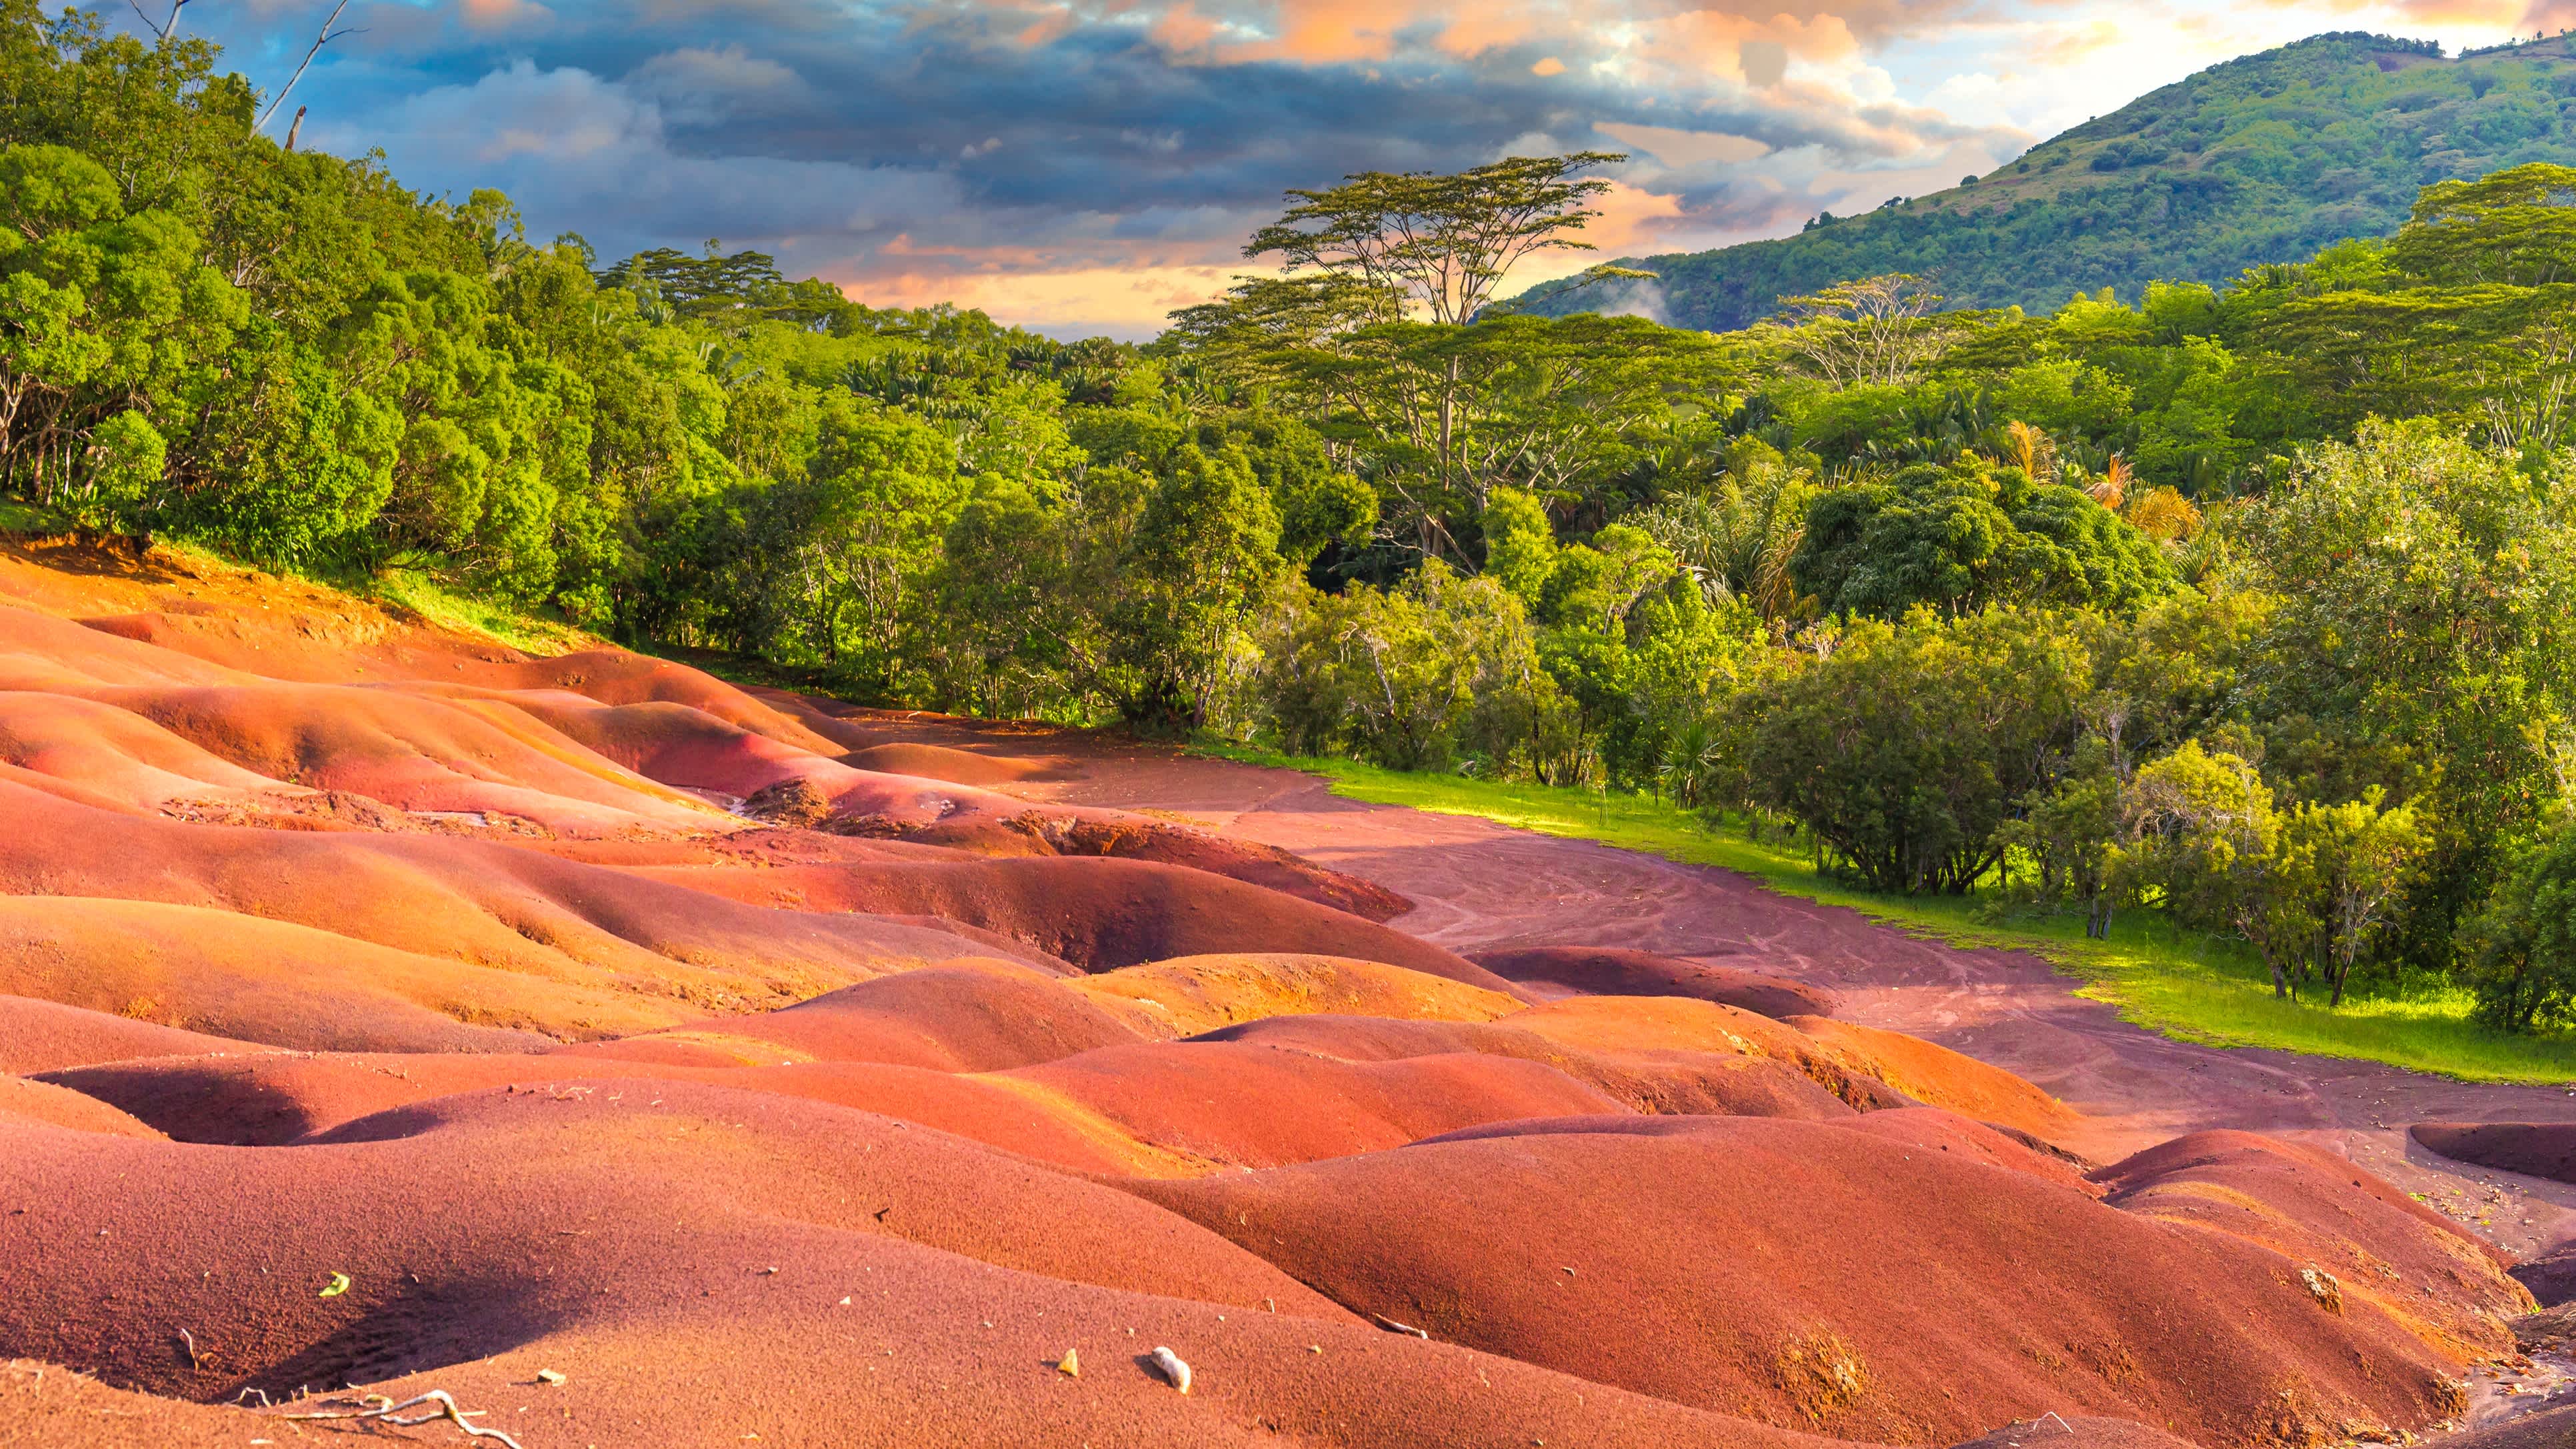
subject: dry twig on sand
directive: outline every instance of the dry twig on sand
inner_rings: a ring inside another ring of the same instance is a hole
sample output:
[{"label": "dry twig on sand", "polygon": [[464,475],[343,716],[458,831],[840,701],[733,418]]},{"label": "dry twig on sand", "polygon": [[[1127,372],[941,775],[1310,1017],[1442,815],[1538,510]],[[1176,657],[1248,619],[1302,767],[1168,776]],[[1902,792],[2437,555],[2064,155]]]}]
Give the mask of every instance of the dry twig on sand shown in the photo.
[{"label": "dry twig on sand", "polygon": [[[397,1404],[385,1395],[367,1395],[359,1401],[368,1407],[362,1409],[291,1414],[280,1417],[298,1421],[325,1420],[370,1420],[394,1426],[409,1427],[444,1420],[455,1423],[468,1437],[492,1439],[508,1449],[522,1449],[518,1442],[505,1432],[472,1424],[450,1395],[443,1390],[433,1390]],[[398,1417],[402,1412],[424,1404],[437,1405],[431,1411],[408,1418]]]}]

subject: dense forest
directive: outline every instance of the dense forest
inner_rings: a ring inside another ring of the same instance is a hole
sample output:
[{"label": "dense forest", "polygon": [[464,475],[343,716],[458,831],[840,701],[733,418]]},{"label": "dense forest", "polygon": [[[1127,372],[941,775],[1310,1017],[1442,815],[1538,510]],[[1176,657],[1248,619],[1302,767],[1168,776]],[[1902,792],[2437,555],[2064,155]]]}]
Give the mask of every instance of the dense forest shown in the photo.
[{"label": "dense forest", "polygon": [[[2226,282],[2253,265],[2302,260],[2336,240],[2394,233],[2421,187],[2576,154],[2576,47],[2557,35],[2446,60],[2433,43],[2351,33],[2322,36],[2218,65],[2054,137],[1997,170],[1931,196],[1889,199],[1857,217],[1816,216],[1798,236],[1625,263],[1655,273],[1662,319],[1680,327],[1743,328],[1774,314],[1780,298],[1898,271],[1929,277],[1957,306],[2043,310],[2107,286],[2134,303],[2150,281]],[[1554,316],[1605,305],[1606,292],[1581,280],[1538,286],[1509,305]]]},{"label": "dense forest", "polygon": [[958,310],[872,310],[747,252],[598,259],[578,236],[531,242],[502,196],[415,196],[375,163],[286,150],[253,129],[254,93],[203,44],[109,37],[93,17],[0,4],[0,479],[24,528],[192,540],[265,565],[348,579],[412,570],[639,645],[727,650],[856,699],[1225,738],[1419,769],[1649,791],[1791,834],[1837,870],[1884,892],[1981,892],[2001,909],[2076,913],[2094,929],[2133,909],[2248,942],[2285,993],[2467,979],[2491,1022],[2526,1030],[2576,1021],[2576,835],[2567,818],[2576,672],[2576,462],[2565,449],[2576,277],[2576,170],[2533,164],[2425,188],[2393,240],[2345,242],[2228,281],[2079,296],[2049,314],[1943,309],[1921,278],[1879,275],[1804,297],[1788,320],[1720,336],[1601,316],[1495,315],[1489,296],[1528,254],[1579,244],[1603,155],[1515,159],[1452,176],[1365,176],[1297,195],[1246,252],[1282,266],[1184,313],[1150,346],[1053,342]]}]

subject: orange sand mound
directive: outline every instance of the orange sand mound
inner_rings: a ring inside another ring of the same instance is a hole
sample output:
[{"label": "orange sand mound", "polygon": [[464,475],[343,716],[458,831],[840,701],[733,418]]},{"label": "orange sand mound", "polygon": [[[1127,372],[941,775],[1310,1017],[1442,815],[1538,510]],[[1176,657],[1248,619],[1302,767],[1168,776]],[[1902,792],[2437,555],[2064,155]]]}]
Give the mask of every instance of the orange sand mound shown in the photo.
[{"label": "orange sand mound", "polygon": [[1467,953],[1468,959],[1512,981],[1537,985],[1552,995],[1574,994],[1693,997],[1777,1018],[1832,1015],[1833,999],[1829,992],[1785,976],[1720,966],[1711,966],[1635,950],[1593,947],[1527,947]]},{"label": "orange sand mound", "polygon": [[1262,1044],[1348,1061],[1384,1061],[1457,1052],[1480,1052],[1552,1066],[1640,1113],[1786,1116],[1816,1119],[1850,1116],[1855,1102],[1874,1107],[1899,1105],[1905,1099],[1882,1085],[1830,1067],[1823,1082],[1803,1069],[1798,1060],[1729,1052],[1674,1050],[1645,1055],[1579,1049],[1505,1019],[1489,1024],[1428,1022],[1322,1015],[1271,1018],[1209,1033],[1201,1040]]},{"label": "orange sand mound", "polygon": [[1522,1009],[1524,1003],[1511,996],[1418,971],[1347,957],[1257,953],[1184,957],[1121,968],[1066,983],[1110,1011],[1141,1036],[1160,1039],[1194,1036],[1262,1018],[1327,1014],[1452,1021],[1489,1021]]},{"label": "orange sand mound", "polygon": [[299,684],[251,686],[102,690],[92,696],[195,744],[266,780],[361,794],[407,811],[506,814],[550,829],[596,833],[647,828],[706,830],[733,824],[724,812],[605,760],[505,703],[398,689]]},{"label": "orange sand mound", "polygon": [[0,815],[15,827],[0,834],[0,893],[30,896],[88,896],[206,907],[307,925],[384,946],[669,1002],[672,1022],[713,1010],[780,1004],[867,977],[960,956],[994,954],[994,945],[899,921],[758,909],[622,871],[590,866],[483,840],[351,834],[327,835],[194,825],[106,814],[0,781]]},{"label": "orange sand mound", "polygon": [[98,1063],[161,1056],[263,1051],[255,1045],[37,999],[0,994],[0,1073],[30,1074]]},{"label": "orange sand mound", "polygon": [[1622,1105],[1602,1092],[1540,1063],[1475,1053],[1414,1057],[1385,1062],[1351,1063],[1253,1044],[1199,1041],[1111,1047],[1006,1074],[1105,1117],[1137,1140],[1168,1151],[1219,1164],[1254,1167],[1381,1150],[1459,1127],[1514,1118],[1616,1112]]},{"label": "orange sand mound", "polygon": [[2016,1075],[1920,1038],[1821,1017],[1797,1016],[1788,1022],[1857,1067],[1915,1099],[1982,1122],[1996,1123],[2052,1140],[2069,1133],[2079,1121],[2077,1114]]},{"label": "orange sand mound", "polygon": [[559,1037],[649,1029],[673,1018],[673,1005],[604,989],[383,947],[320,930],[206,907],[90,898],[0,896],[0,990],[249,1042],[312,1050],[519,1051],[539,1049]]},{"label": "orange sand mound", "polygon": [[[2333,1311],[2299,1283],[2295,1261],[2240,1238],[2120,1211],[2059,1182],[1833,1124],[1735,1117],[1684,1135],[1552,1134],[1440,1143],[1255,1173],[1127,1185],[1232,1237],[1361,1314],[1382,1315],[1452,1341],[1721,1412],[1859,1438],[1935,1443],[2045,1412],[2137,1418],[2213,1445],[2345,1437],[2345,1424],[2417,1428],[2458,1408],[2456,1344],[2426,1339],[2357,1294]],[[2499,1292],[2500,1271],[2422,1285],[2460,1305]]]},{"label": "orange sand mound", "polygon": [[91,1096],[53,1084],[0,1073],[0,1123],[45,1124],[87,1132],[157,1139],[163,1135],[138,1119]]},{"label": "orange sand mound", "polygon": [[1024,781],[1056,781],[1079,778],[1079,771],[1063,763],[1004,758],[940,746],[915,743],[889,743],[858,748],[841,757],[842,762],[860,770],[981,786],[998,785]]},{"label": "orange sand mound", "polygon": [[1068,982],[1008,961],[963,961],[877,978],[762,1015],[715,1019],[644,1036],[567,1048],[566,1052],[605,1059],[649,1060],[671,1046],[689,1042],[717,1054],[697,1059],[713,1064],[777,1062],[783,1058],[887,1063],[947,1072],[997,1071],[1049,1061],[1089,1049],[1139,1040],[1141,1035]]}]

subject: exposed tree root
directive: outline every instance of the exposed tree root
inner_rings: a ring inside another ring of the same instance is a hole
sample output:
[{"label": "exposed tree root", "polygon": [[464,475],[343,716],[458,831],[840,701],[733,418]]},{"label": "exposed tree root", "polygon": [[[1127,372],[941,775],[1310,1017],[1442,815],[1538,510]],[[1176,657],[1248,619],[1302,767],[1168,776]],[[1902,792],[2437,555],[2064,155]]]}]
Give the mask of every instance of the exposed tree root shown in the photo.
[{"label": "exposed tree root", "polygon": [[[523,1449],[516,1440],[501,1430],[473,1425],[446,1391],[434,1390],[399,1403],[384,1395],[367,1395],[359,1401],[367,1407],[361,1409],[291,1414],[280,1416],[292,1420],[371,1420],[394,1426],[409,1427],[444,1420],[454,1423],[469,1437],[494,1440],[507,1449]],[[407,1418],[397,1416],[424,1403],[436,1405],[431,1411]]]}]

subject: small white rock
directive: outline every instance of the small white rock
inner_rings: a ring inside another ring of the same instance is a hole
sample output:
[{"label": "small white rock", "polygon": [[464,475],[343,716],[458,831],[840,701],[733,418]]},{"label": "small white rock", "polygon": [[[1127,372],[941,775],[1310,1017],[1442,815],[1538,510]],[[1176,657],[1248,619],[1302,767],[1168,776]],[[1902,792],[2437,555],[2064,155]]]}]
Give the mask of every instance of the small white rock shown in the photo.
[{"label": "small white rock", "polygon": [[1192,1380],[1191,1367],[1168,1347],[1156,1346],[1148,1356],[1160,1373],[1181,1393],[1185,1395],[1190,1391]]}]

